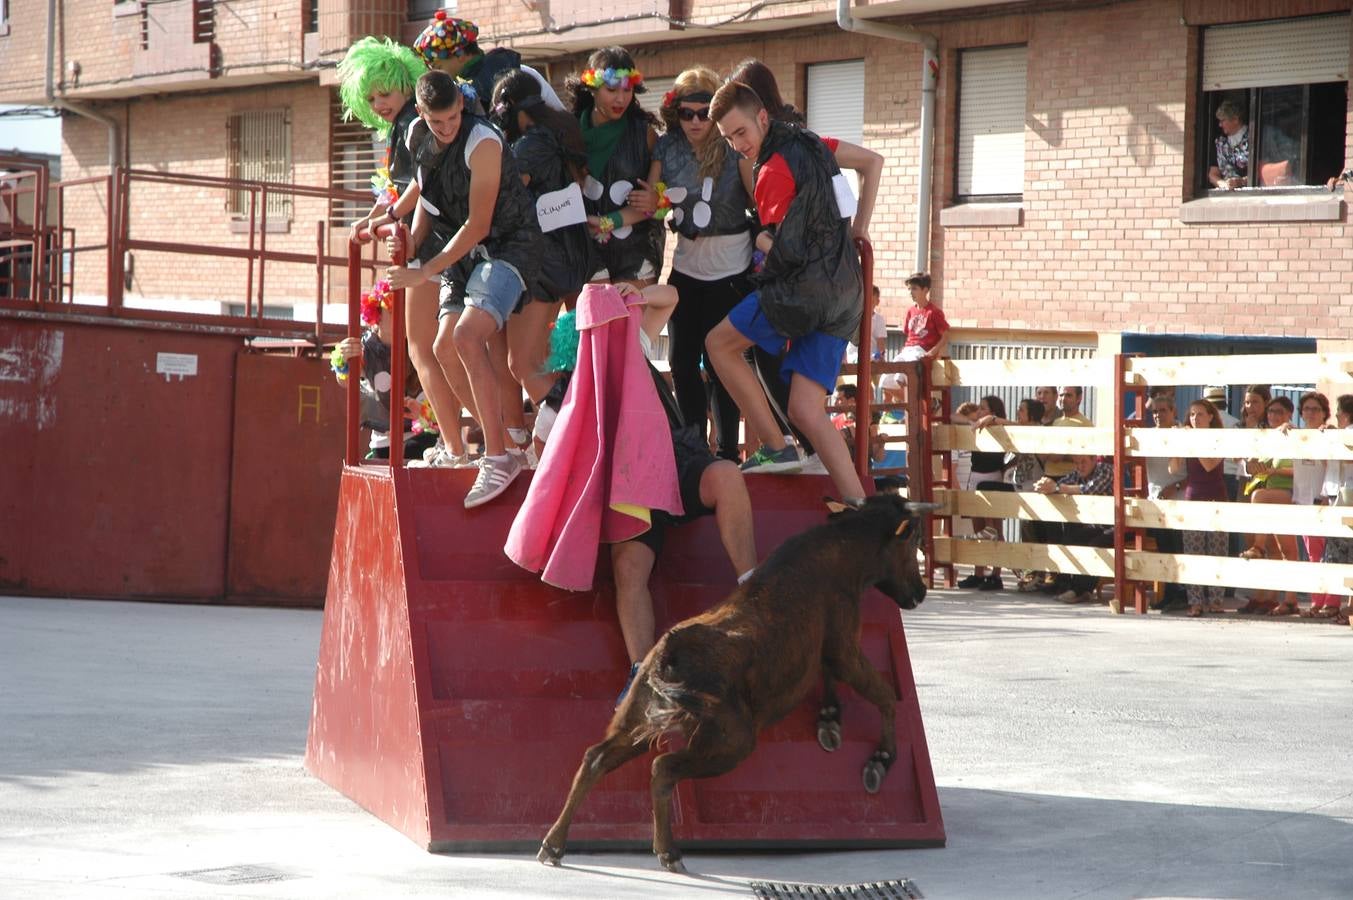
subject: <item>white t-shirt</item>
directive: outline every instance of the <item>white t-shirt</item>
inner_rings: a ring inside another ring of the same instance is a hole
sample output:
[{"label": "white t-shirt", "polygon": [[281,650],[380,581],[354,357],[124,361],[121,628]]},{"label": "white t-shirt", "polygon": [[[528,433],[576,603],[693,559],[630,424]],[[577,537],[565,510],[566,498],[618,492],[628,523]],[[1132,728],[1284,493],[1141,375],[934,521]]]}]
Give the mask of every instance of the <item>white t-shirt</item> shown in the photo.
[{"label": "white t-shirt", "polygon": [[695,240],[679,235],[673,258],[672,268],[690,277],[705,281],[712,281],[735,276],[747,270],[752,256],[752,235],[748,232],[738,234],[701,236]]},{"label": "white t-shirt", "polygon": [[[879,339],[886,336],[887,330],[886,321],[881,313],[874,311],[871,318],[870,332],[871,356]],[[854,343],[849,343],[846,352],[846,361],[853,364],[858,362],[858,349]]]},{"label": "white t-shirt", "polygon": [[1292,459],[1293,469],[1292,503],[1298,505],[1311,505],[1322,494],[1326,473],[1326,462],[1319,460]]}]

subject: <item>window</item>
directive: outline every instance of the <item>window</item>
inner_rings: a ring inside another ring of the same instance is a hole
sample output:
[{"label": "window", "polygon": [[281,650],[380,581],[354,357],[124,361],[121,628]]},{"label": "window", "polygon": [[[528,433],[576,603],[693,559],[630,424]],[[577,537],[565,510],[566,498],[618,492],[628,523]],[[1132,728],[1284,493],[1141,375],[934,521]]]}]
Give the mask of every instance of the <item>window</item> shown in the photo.
[{"label": "window", "polygon": [[645,77],[643,85],[646,89],[644,93],[637,95],[641,107],[646,111],[660,117],[660,109],[664,95],[675,86],[675,77],[649,78]]},{"label": "window", "polygon": [[[228,177],[232,179],[290,184],[292,180],[290,110],[271,110],[241,113],[230,116],[227,123],[228,147]],[[289,193],[268,193],[267,212],[269,220],[290,220],[292,215],[292,198]],[[230,196],[230,212],[235,217],[248,218],[250,209],[249,191],[233,191]]]},{"label": "window", "polygon": [[956,194],[960,199],[1013,200],[1022,198],[1024,181],[1024,135],[1027,99],[1027,46],[995,48],[960,51],[956,169]]},{"label": "window", "polygon": [[210,43],[214,41],[214,28],[215,24],[214,7],[214,0],[193,0],[193,43]]},{"label": "window", "polygon": [[456,0],[409,0],[409,19],[414,20],[430,19],[438,9],[445,9],[450,13],[455,13],[457,6]]},{"label": "window", "polygon": [[319,31],[319,0],[304,0],[303,15],[304,20],[303,27],[305,33],[315,33]]},{"label": "window", "polygon": [[[865,76],[863,59],[808,65],[806,72],[805,116],[807,128],[823,137],[829,137],[859,145],[863,145],[864,99]],[[845,170],[845,175],[855,196],[859,196],[858,176],[854,170]]]},{"label": "window", "polygon": [[343,109],[336,88],[331,93],[330,185],[335,189],[356,191],[367,196],[361,201],[334,199],[330,201],[330,227],[345,230],[352,222],[366,214],[372,207],[371,177],[385,160],[386,143],[357,120],[343,121]]},{"label": "window", "polygon": [[1324,184],[1342,170],[1345,149],[1350,17],[1342,14],[1205,28],[1203,38],[1199,139],[1199,192],[1211,189],[1219,178],[1229,178],[1231,187],[1275,189]]}]

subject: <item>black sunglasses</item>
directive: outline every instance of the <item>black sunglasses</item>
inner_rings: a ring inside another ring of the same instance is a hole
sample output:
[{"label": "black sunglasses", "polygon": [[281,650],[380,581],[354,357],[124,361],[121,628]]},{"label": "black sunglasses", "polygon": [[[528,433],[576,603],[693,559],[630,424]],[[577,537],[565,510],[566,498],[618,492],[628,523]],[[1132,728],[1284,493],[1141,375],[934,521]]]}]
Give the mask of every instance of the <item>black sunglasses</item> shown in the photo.
[{"label": "black sunglasses", "polygon": [[707,106],[697,109],[693,109],[686,107],[679,107],[677,110],[677,116],[681,121],[688,122],[696,120],[703,121],[708,121],[710,117],[710,108]]}]

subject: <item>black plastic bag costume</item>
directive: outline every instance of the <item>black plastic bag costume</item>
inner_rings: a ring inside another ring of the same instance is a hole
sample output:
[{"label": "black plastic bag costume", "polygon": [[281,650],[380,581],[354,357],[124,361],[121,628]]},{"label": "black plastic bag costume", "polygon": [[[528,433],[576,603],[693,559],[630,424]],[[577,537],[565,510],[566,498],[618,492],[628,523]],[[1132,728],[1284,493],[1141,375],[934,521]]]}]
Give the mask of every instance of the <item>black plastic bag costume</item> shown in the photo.
[{"label": "black plastic bag costume", "polygon": [[[419,248],[419,259],[425,262],[440,251],[469,218],[471,171],[464,161],[465,149],[470,136],[479,125],[491,129],[503,147],[499,186],[489,233],[480,244],[489,258],[508,263],[516,269],[525,283],[528,297],[536,295],[543,246],[534,202],[521,180],[515,161],[500,133],[487,119],[465,112],[454,140],[442,150],[429,131],[421,138],[414,152],[421,188],[419,201],[434,218],[433,231]],[[480,258],[471,252],[443,273],[443,280],[462,288]]]},{"label": "black plastic bag costume", "polygon": [[777,152],[783,156],[795,180],[796,192],[785,217],[775,230],[774,243],[761,272],[752,276],[760,294],[760,307],[776,330],[790,339],[818,331],[848,340],[858,336],[863,307],[861,266],[849,232],[849,220],[841,216],[835,197],[833,178],[841,173],[830,150],[816,135],[789,124],[772,122],[756,163],[757,171]]},{"label": "black plastic bag costume", "polygon": [[[537,298],[552,300],[562,300],[578,292],[598,266],[594,253],[595,242],[591,240],[585,224],[578,224],[544,233]],[[541,126],[532,126],[511,146],[519,171],[530,176],[528,189],[533,201],[545,194],[561,190],[574,182],[566,163],[566,151],[552,131]],[[586,157],[576,160],[579,165],[586,166]]]},{"label": "black plastic bag costume", "polygon": [[[624,134],[603,173],[591,173],[584,190],[588,215],[600,216],[623,209],[628,195],[622,182],[637,189],[639,179],[646,179],[651,160],[648,144],[648,124],[642,116],[626,115]],[[619,229],[597,249],[597,269],[606,268],[611,282],[636,279],[644,261],[650,262],[655,279],[661,268],[664,236],[658,220],[648,219],[629,226],[629,230]]]}]

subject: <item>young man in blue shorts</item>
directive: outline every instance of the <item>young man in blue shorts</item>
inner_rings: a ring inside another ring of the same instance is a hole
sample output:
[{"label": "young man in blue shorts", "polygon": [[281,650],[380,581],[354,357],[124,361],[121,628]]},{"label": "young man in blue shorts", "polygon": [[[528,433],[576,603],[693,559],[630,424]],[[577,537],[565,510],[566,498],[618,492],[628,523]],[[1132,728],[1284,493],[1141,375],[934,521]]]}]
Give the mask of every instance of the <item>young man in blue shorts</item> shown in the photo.
[{"label": "young man in blue shorts", "polygon": [[[433,349],[445,369],[458,357],[467,374],[477,418],[483,430],[485,453],[476,482],[464,500],[465,508],[478,506],[501,494],[524,467],[523,457],[507,450],[498,374],[508,364],[504,326],[538,276],[541,237],[534,203],[526,190],[500,133],[486,120],[467,111],[463,94],[455,79],[443,72],[431,71],[420,77],[416,87],[418,110],[428,130],[414,150],[417,178],[396,207],[405,207],[414,196],[420,206],[417,217],[432,217],[432,232],[417,249],[421,267],[391,267],[389,279],[395,289],[412,286],[425,279],[440,279],[439,325]],[[413,240],[418,244],[423,230],[416,217]]]},{"label": "young man in blue shorts", "polygon": [[846,345],[858,332],[863,309],[861,268],[837,196],[847,190],[829,145],[812,133],[780,122],[772,122],[754,90],[735,82],[723,85],[711,101],[711,118],[732,148],[755,163],[755,202],[764,230],[756,237],[757,250],[764,254],[764,266],[752,279],[758,289],[742,301],[706,338],[708,357],[762,445],[742,467],[747,472],[790,472],[802,467],[795,448],[786,444],[755,374],[742,356],[753,345],[778,354],[788,345],[781,374],[790,381],[789,419],[812,442],[843,500],[863,499],[864,492],[844,441],[825,413],[825,397],[834,390]]}]

